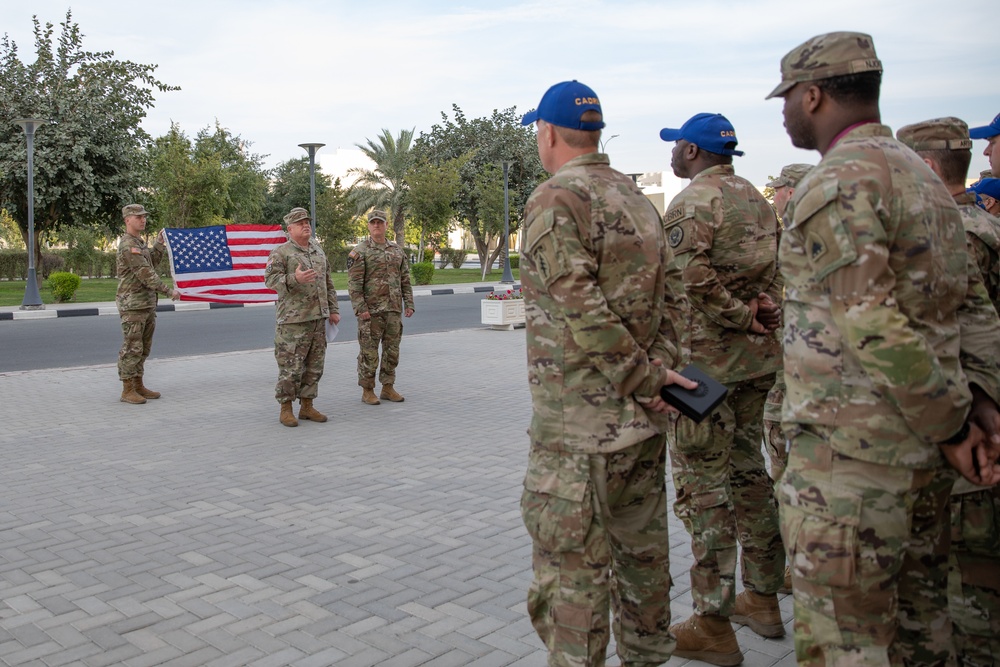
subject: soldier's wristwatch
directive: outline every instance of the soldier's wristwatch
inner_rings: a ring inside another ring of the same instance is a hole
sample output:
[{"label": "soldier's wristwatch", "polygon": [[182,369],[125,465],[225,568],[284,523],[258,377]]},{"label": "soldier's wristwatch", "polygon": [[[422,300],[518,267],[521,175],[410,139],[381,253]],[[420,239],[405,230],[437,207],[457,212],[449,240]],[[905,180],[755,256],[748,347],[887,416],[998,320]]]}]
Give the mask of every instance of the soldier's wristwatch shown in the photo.
[{"label": "soldier's wristwatch", "polygon": [[970,426],[968,421],[965,421],[960,429],[956,434],[940,443],[941,445],[952,446],[960,444],[968,438],[970,430]]}]

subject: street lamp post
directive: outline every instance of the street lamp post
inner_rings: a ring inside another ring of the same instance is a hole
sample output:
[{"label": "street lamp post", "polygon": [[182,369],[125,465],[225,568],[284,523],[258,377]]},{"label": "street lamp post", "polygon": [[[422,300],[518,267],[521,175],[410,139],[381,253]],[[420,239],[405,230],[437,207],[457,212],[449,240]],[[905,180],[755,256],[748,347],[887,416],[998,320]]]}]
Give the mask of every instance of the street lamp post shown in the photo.
[{"label": "street lamp post", "polygon": [[28,226],[28,272],[24,298],[20,310],[40,310],[45,309],[38,290],[35,262],[34,222],[33,171],[33,145],[36,126],[47,123],[48,119],[24,118],[14,120],[14,123],[20,125],[25,132],[27,143],[27,204]]},{"label": "street lamp post", "polygon": [[606,146],[615,138],[621,135],[615,134],[610,136],[607,140],[600,140],[600,149],[602,153],[606,153]]},{"label": "street lamp post", "polygon": [[304,143],[298,145],[308,151],[309,157],[310,187],[310,212],[312,232],[315,236],[316,225],[315,202],[315,156],[317,151],[326,145],[322,143]]},{"label": "street lamp post", "polygon": [[504,270],[501,282],[503,284],[513,284],[514,280],[510,266],[509,259],[509,207],[508,184],[508,175],[511,162],[506,160],[502,162],[504,182],[504,247],[503,251],[504,263]]}]

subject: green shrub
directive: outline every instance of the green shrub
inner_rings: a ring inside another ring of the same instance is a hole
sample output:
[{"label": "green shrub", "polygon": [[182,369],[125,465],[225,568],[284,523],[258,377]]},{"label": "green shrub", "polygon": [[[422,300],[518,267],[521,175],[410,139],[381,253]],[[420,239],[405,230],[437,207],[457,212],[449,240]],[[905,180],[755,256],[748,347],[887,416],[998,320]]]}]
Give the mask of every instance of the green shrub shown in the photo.
[{"label": "green shrub", "polygon": [[415,284],[420,285],[426,285],[431,283],[434,272],[434,265],[432,261],[426,261],[424,262],[416,263],[411,266],[411,270],[413,278]]},{"label": "green shrub", "polygon": [[509,254],[509,257],[508,257],[511,269],[519,269],[519,254]]},{"label": "green shrub", "polygon": [[49,275],[48,284],[56,303],[64,303],[72,300],[81,283],[81,277],[75,274],[66,272],[54,272]]}]

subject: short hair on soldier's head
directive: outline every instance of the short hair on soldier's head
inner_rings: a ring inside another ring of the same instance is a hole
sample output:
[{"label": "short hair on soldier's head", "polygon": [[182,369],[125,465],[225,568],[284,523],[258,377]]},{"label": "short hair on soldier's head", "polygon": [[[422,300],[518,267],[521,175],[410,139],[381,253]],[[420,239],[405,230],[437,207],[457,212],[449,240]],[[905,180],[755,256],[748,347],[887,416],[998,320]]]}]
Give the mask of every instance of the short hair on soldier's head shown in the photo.
[{"label": "short hair on soldier's head", "polygon": [[832,77],[813,82],[826,94],[842,105],[878,105],[882,75],[882,71],[868,71]]},{"label": "short hair on soldier's head", "polygon": [[[554,129],[568,146],[579,149],[598,146],[602,132],[600,129],[591,131],[572,129],[559,126],[553,125]],[[581,122],[601,122],[603,119],[601,113],[593,109],[584,111],[580,118]]]},{"label": "short hair on soldier's head", "polygon": [[[734,161],[732,155],[719,154],[705,149],[699,146],[699,150],[702,158],[713,166],[726,165],[732,165]],[[736,148],[737,144],[736,142],[727,142],[723,148],[732,150]]]},{"label": "short hair on soldier's head", "polygon": [[938,165],[940,172],[939,176],[946,185],[965,185],[972,158],[972,149],[961,150],[935,149],[917,151],[919,156],[932,160]]}]

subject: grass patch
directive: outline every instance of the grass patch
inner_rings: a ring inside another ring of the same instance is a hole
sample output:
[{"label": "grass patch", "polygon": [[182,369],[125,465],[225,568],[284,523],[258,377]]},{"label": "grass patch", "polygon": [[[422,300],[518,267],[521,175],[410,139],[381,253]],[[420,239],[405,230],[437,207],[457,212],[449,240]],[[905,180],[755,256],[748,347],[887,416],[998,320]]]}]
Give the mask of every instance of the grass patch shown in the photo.
[{"label": "grass patch", "polygon": [[[119,280],[111,278],[83,279],[71,303],[114,302]],[[480,269],[435,269],[431,285],[459,284],[477,282],[482,282]],[[0,306],[19,306],[23,301],[25,291],[26,281],[12,281],[0,280]],[[346,293],[348,280],[347,273],[334,273],[333,278],[335,287],[340,292]],[[39,280],[39,291],[44,304],[54,304],[54,299],[44,280]],[[503,275],[502,269],[488,272],[485,282],[499,283]],[[519,280],[519,269],[512,269],[515,280]],[[165,282],[170,285],[170,279],[166,277]]]}]

